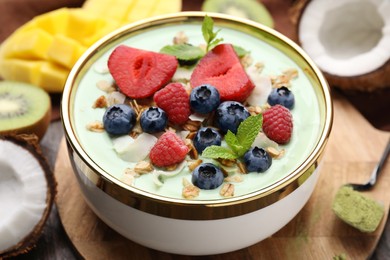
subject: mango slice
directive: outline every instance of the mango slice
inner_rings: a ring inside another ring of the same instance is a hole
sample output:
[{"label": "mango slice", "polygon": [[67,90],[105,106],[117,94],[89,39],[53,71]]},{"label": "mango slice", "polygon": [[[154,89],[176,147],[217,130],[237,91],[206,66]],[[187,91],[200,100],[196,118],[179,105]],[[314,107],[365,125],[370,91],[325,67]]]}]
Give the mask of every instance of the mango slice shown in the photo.
[{"label": "mango slice", "polygon": [[177,12],[181,11],[182,5],[182,0],[147,0],[149,1],[141,0],[115,0],[111,1],[105,0],[86,0],[84,3],[82,8],[93,13],[98,14],[102,14],[106,17],[111,19],[118,20],[122,24],[124,24],[157,15],[169,13]]},{"label": "mango slice", "polygon": [[182,6],[182,0],[152,0],[148,1],[140,0],[86,0],[81,8],[62,8],[37,16],[19,28],[3,42],[0,48],[0,77],[8,80],[21,81],[39,86],[51,93],[62,92],[67,76],[74,65],[87,48],[108,33],[124,24],[155,15],[180,11]]},{"label": "mango slice", "polygon": [[66,68],[71,69],[78,59],[84,52],[87,48],[85,47],[75,40],[67,37],[63,35],[55,35],[52,42],[51,46],[48,48],[47,52],[48,60],[63,66]]}]

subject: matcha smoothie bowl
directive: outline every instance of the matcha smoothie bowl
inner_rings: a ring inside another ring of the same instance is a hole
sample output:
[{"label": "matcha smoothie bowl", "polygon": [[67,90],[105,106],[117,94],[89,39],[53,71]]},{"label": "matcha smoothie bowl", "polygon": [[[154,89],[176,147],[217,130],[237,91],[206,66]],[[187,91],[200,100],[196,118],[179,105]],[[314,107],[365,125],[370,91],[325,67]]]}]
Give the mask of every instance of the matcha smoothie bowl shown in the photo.
[{"label": "matcha smoothie bowl", "polygon": [[101,39],[83,55],[72,70],[65,85],[61,110],[68,148],[73,168],[86,202],[105,223],[127,238],[148,247],[167,252],[190,255],[201,255],[223,253],[246,247],[267,238],[288,223],[307,202],[315,186],[319,173],[318,167],[331,130],[333,112],[328,86],[323,76],[307,55],[293,42],[271,29],[250,21],[221,14],[194,12],[184,12],[149,19],[127,25]]}]

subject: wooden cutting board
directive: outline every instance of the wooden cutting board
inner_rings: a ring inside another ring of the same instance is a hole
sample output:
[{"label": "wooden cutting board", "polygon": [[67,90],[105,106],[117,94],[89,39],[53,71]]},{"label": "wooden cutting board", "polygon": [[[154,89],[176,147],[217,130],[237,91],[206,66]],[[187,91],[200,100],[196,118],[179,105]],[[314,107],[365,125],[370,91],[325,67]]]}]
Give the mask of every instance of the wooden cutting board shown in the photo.
[{"label": "wooden cutting board", "polygon": [[[331,209],[331,203],[336,192],[341,185],[350,182],[365,182],[379,159],[390,134],[373,128],[355,109],[352,105],[340,96],[334,95],[334,122],[333,129],[324,158],[318,183],[312,196],[304,208],[294,219],[278,232],[271,237],[247,248],[226,254],[211,256],[206,259],[328,259],[343,254],[350,259],[366,259],[375,248],[386,223],[390,201],[390,164],[385,165],[384,169],[374,190],[364,194],[384,203],[385,209],[385,215],[379,227],[375,232],[368,234],[360,232],[344,223],[335,216]],[[65,142],[63,140],[58,156],[55,169],[55,173],[58,183],[58,193],[56,201],[61,219],[66,232],[76,248],[85,259],[195,259],[195,257],[173,255],[149,249],[128,240],[115,232],[97,218],[84,201],[72,170],[67,154]]]}]

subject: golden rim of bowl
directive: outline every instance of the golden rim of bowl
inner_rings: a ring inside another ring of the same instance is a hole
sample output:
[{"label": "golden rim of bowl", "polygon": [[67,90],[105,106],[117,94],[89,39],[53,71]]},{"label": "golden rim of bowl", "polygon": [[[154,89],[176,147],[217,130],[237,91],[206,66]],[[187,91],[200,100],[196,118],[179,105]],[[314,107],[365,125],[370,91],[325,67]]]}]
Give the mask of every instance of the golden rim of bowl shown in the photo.
[{"label": "golden rim of bowl", "polygon": [[89,180],[99,189],[113,198],[133,208],[155,215],[172,218],[194,220],[207,220],[234,217],[255,211],[281,200],[302,185],[318,166],[330,134],[333,120],[333,110],[329,87],[322,73],[304,51],[295,43],[285,36],[270,28],[249,20],[218,13],[207,13],[208,16],[212,17],[216,25],[235,29],[249,34],[267,42],[286,54],[297,63],[314,86],[320,105],[320,112],[322,116],[322,127],[319,139],[312,152],[302,164],[279,181],[260,190],[240,196],[213,200],[192,200],[172,198],[150,193],[126,184],[110,175],[99,167],[86,153],[82,148],[78,140],[71,122],[71,105],[76,91],[72,91],[82,74],[89,61],[103,49],[107,48],[126,35],[145,29],[150,29],[161,26],[167,26],[171,24],[194,23],[201,25],[205,12],[181,12],[145,19],[122,27],[102,38],[87,50],[74,66],[69,75],[64,88],[61,107],[61,115],[69,152],[73,165],[76,174],[81,174]]}]

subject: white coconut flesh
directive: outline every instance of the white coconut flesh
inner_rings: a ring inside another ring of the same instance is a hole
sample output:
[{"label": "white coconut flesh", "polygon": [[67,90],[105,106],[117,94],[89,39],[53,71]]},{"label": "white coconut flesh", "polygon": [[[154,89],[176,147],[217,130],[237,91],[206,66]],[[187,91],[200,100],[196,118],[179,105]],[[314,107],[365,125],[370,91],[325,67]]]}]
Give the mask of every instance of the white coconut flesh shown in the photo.
[{"label": "white coconut flesh", "polygon": [[45,175],[44,170],[37,159],[29,151],[18,145],[10,141],[0,140],[0,254],[15,246],[33,232],[37,225],[41,220],[47,207],[47,198],[48,184]]},{"label": "white coconut flesh", "polygon": [[299,33],[298,37],[302,47],[323,71],[333,75],[342,76],[356,76],[372,72],[384,65],[390,58],[390,0],[339,0],[335,1],[323,0],[313,0],[308,3],[301,16],[299,27]]}]

